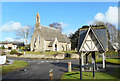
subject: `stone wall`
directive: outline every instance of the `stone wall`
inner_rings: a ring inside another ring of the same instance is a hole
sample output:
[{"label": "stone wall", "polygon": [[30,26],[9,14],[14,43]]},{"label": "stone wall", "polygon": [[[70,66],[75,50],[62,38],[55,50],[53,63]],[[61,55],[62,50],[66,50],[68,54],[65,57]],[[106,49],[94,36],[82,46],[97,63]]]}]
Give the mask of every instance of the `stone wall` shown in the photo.
[{"label": "stone wall", "polygon": [[[61,54],[47,55],[42,55],[28,54],[21,55],[18,57],[18,56],[14,54],[15,55],[7,54],[7,57],[11,57],[21,58],[25,58],[38,59],[64,59],[66,54]],[[70,54],[70,58],[76,59],[80,57],[79,56],[78,54]]]}]

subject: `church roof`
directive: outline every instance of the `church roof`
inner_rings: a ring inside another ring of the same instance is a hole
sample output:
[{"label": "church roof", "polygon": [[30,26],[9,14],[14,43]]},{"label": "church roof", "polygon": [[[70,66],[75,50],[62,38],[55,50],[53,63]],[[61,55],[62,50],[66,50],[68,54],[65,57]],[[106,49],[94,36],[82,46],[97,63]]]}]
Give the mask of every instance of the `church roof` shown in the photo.
[{"label": "church roof", "polygon": [[[50,41],[54,41],[55,39],[56,37],[59,42],[70,43],[70,41],[68,37],[67,36],[67,35],[61,33],[59,29],[57,29],[49,27],[48,27],[43,26],[39,27],[39,29],[41,33],[41,34],[45,40]],[[52,45],[52,42],[51,43]]]}]

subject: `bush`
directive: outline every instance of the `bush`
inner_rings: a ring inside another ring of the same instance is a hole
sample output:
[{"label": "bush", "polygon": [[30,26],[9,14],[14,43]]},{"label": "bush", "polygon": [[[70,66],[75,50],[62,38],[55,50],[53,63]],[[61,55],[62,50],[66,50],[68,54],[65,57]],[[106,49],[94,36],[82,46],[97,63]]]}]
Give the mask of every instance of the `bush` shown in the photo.
[{"label": "bush", "polygon": [[5,47],[3,46],[1,47],[0,48],[1,49],[5,49]]},{"label": "bush", "polygon": [[23,54],[16,51],[17,50],[13,50],[9,53],[12,54],[16,54],[18,57]]},{"label": "bush", "polygon": [[12,54],[17,54],[19,53],[15,50],[13,50],[9,53]]},{"label": "bush", "polygon": [[1,54],[1,56],[7,55],[5,54]]}]

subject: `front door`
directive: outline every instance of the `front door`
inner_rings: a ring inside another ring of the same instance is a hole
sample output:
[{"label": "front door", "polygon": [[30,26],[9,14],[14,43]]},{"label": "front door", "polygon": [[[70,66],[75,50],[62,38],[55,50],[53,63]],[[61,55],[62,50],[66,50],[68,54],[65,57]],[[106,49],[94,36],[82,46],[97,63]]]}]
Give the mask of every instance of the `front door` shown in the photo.
[{"label": "front door", "polygon": [[55,44],[55,51],[57,51],[57,44]]}]

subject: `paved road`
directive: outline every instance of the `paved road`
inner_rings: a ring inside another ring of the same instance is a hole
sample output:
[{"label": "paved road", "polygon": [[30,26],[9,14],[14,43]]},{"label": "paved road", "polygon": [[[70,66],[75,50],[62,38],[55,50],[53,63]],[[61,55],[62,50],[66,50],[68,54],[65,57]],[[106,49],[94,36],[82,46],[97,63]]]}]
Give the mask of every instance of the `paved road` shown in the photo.
[{"label": "paved road", "polygon": [[[62,74],[66,72],[67,72],[67,63],[70,62],[72,63],[72,67],[78,66],[79,64],[79,60],[52,60],[36,59],[25,59],[15,58],[11,58],[9,59],[19,60],[23,60],[28,62],[29,64],[28,66],[20,70],[17,70],[13,72],[9,72],[8,74],[2,76],[4,77],[1,78],[6,79],[49,79],[49,70],[52,69],[53,69],[53,79],[60,79]],[[101,69],[98,71],[104,72],[109,74],[114,73],[113,70],[114,72],[114,68],[120,68],[120,65],[113,65],[107,64],[106,68],[107,66],[107,69],[106,70],[102,70],[102,64],[97,64],[97,66]],[[23,71],[23,69],[26,69],[26,71]]]},{"label": "paved road", "polygon": [[53,78],[56,79],[60,79],[62,74],[66,72],[67,72],[67,63],[70,62],[72,63],[72,67],[77,66],[78,66],[79,62],[79,60],[52,60],[36,59],[25,59],[13,58],[11,59],[18,60],[23,60],[28,62],[29,64],[28,66],[23,69],[25,69],[27,70],[25,71],[24,72],[22,68],[21,70],[17,70],[13,72],[9,72],[8,74],[2,76],[4,77],[1,78],[6,79],[49,79],[49,70],[52,69],[53,69]]}]

